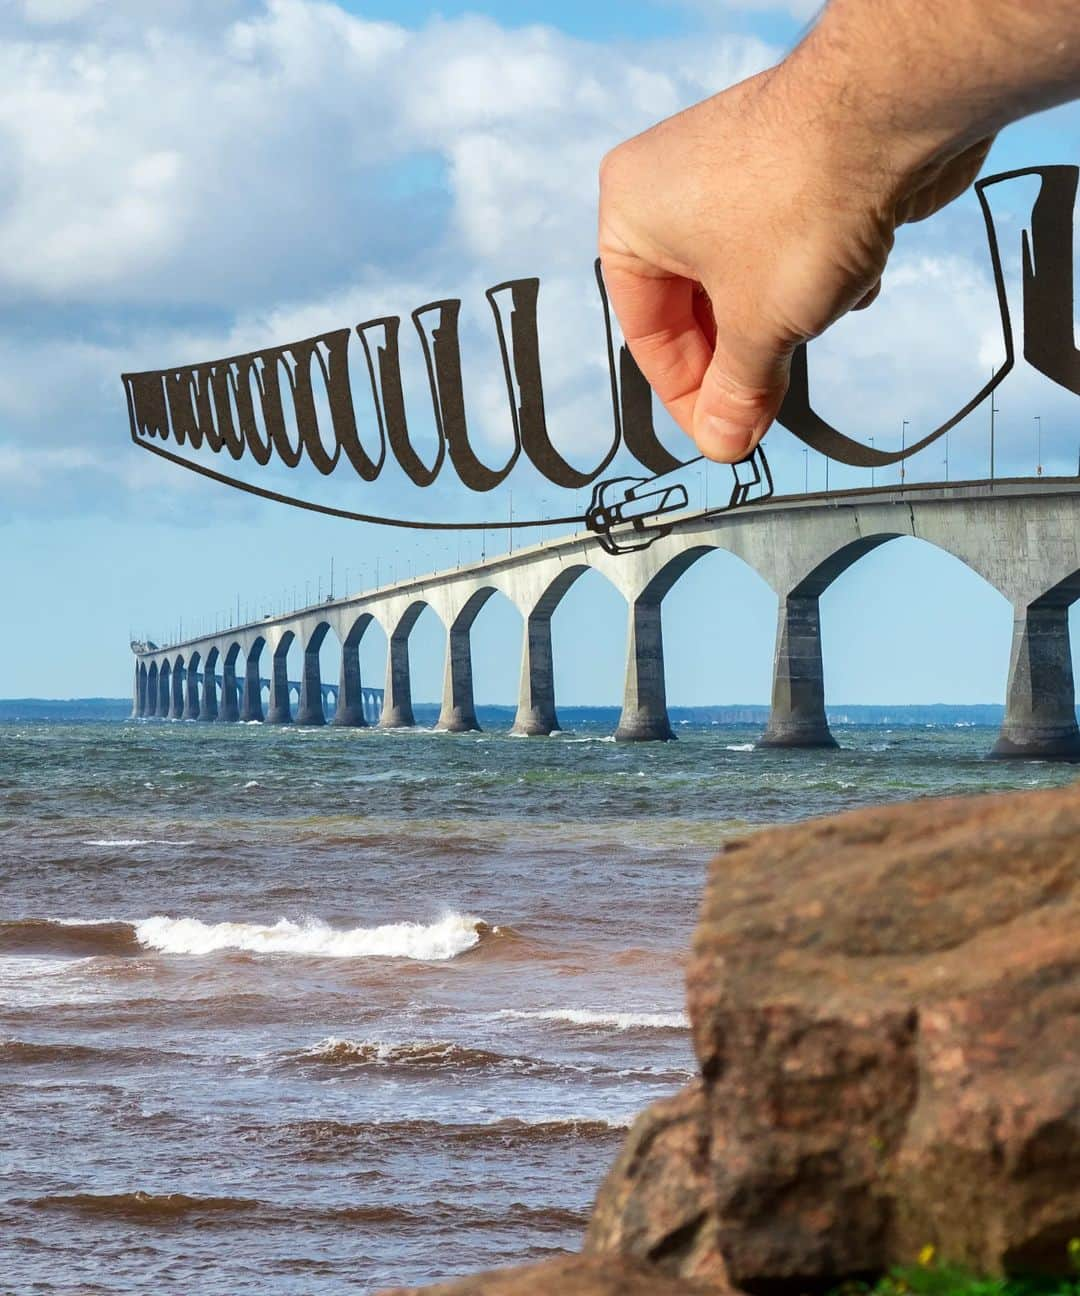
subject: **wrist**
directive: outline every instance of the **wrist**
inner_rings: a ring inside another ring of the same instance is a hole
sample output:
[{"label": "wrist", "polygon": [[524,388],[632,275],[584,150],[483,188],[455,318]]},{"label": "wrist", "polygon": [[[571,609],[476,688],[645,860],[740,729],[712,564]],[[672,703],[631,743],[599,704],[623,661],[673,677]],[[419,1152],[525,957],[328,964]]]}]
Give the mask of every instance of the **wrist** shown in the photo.
[{"label": "wrist", "polygon": [[[807,164],[819,169],[825,190],[848,194],[855,203],[870,203],[884,214],[892,212],[919,179],[967,147],[971,140],[953,114],[941,111],[932,94],[914,94],[905,82],[903,69],[912,54],[888,42],[887,33],[846,31],[840,24],[852,24],[848,13],[835,13],[844,6],[830,5],[821,21],[794,52],[777,67],[769,86]],[[872,62],[864,56],[868,45],[880,51]]]}]

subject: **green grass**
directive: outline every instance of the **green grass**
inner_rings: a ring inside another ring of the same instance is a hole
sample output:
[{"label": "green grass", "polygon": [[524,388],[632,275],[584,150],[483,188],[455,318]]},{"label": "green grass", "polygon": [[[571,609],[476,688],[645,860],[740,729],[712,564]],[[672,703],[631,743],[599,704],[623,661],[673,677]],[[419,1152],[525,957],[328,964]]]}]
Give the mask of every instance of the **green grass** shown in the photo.
[{"label": "green grass", "polygon": [[960,1268],[935,1261],[933,1247],[925,1247],[918,1264],[895,1268],[872,1286],[865,1283],[848,1283],[839,1289],[833,1296],[1080,1296],[1080,1239],[1072,1239],[1068,1246],[1068,1259],[1075,1276],[1058,1278],[1015,1277],[985,1278]]}]

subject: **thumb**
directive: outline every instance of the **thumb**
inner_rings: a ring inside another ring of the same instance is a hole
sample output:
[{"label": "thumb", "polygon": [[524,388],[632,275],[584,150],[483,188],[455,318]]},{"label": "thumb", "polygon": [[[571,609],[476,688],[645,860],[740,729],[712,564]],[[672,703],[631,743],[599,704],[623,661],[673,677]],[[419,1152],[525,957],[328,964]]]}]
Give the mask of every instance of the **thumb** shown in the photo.
[{"label": "thumb", "polygon": [[788,388],[791,350],[783,345],[730,336],[719,330],[714,354],[702,381],[693,412],[692,436],[704,457],[718,462],[733,463],[743,459],[754,449],[776,417]]}]

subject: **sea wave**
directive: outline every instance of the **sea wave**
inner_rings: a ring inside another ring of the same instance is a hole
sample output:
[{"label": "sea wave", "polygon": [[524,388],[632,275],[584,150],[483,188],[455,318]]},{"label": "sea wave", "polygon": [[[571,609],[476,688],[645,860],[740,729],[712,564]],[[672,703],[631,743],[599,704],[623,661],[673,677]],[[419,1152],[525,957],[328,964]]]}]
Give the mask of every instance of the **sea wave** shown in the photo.
[{"label": "sea wave", "polygon": [[502,1227],[508,1222],[543,1230],[581,1229],[587,1222],[587,1213],[556,1206],[533,1207],[516,1201],[496,1214],[466,1204],[437,1200],[407,1206],[390,1203],[364,1203],[323,1207],[236,1197],[217,1197],[135,1190],[121,1193],[83,1193],[53,1194],[9,1201],[10,1206],[27,1206],[39,1211],[59,1210],[150,1225],[188,1222],[205,1227],[219,1221],[219,1226],[232,1228],[244,1221],[248,1226],[295,1225],[299,1220],[407,1227],[429,1230],[433,1221],[468,1229]]},{"label": "sea wave", "polygon": [[117,920],[40,919],[31,918],[0,922],[0,954],[46,954],[75,957],[90,957],[98,955],[135,955],[142,951],[132,924]]},{"label": "sea wave", "polygon": [[9,1039],[0,1041],[0,1066],[16,1065],[35,1066],[61,1065],[65,1067],[98,1064],[112,1066],[120,1064],[137,1065],[174,1059],[180,1055],[133,1047],[104,1048],[70,1042],[48,1042]]},{"label": "sea wave", "polygon": [[429,925],[410,921],[365,928],[336,929],[316,917],[296,922],[283,918],[271,925],[229,922],[210,924],[197,919],[155,916],[136,923],[133,930],[140,945],[163,953],[183,955],[205,955],[226,950],[325,958],[389,957],[428,961],[446,961],[477,946],[486,937],[499,932],[476,917],[452,912]]},{"label": "sea wave", "polygon": [[352,1071],[393,1070],[414,1074],[436,1072],[458,1075],[464,1073],[497,1073],[503,1077],[520,1076],[551,1078],[573,1075],[604,1081],[628,1079],[650,1081],[661,1079],[677,1083],[683,1082],[693,1074],[685,1069],[646,1067],[615,1068],[591,1062],[554,1061],[522,1054],[509,1054],[439,1039],[416,1040],[396,1043],[374,1040],[353,1040],[329,1037],[306,1049],[282,1055],[284,1064],[337,1073]]},{"label": "sea wave", "polygon": [[609,1011],[571,1008],[555,1008],[542,1010],[502,1010],[495,1016],[504,1019],[539,1020],[553,1021],[578,1026],[594,1026],[622,1030],[674,1030],[683,1031],[689,1029],[689,1019],[684,1012],[655,1012]]},{"label": "sea wave", "polygon": [[504,1055],[498,1052],[447,1041],[433,1039],[395,1043],[384,1041],[357,1041],[329,1036],[305,1050],[287,1055],[286,1060],[303,1065],[339,1068],[404,1068],[413,1071],[431,1070],[459,1072],[499,1070],[522,1072],[548,1072],[558,1069],[553,1064],[529,1057]]},{"label": "sea wave", "polygon": [[283,1125],[242,1130],[242,1134],[300,1147],[305,1155],[317,1158],[355,1152],[358,1145],[372,1143],[396,1145],[415,1143],[424,1144],[510,1147],[522,1145],[574,1142],[616,1142],[624,1136],[631,1122],[630,1116],[620,1120],[576,1117],[529,1120],[518,1117],[507,1117],[486,1122],[453,1124],[422,1118],[364,1122],[345,1122],[330,1120],[304,1120]]},{"label": "sea wave", "polygon": [[188,847],[194,845],[194,842],[169,839],[118,838],[88,839],[83,844],[90,847],[111,848],[132,848],[152,846]]},{"label": "sea wave", "polygon": [[22,1202],[16,1201],[11,1204],[27,1204],[37,1209],[66,1209],[85,1214],[140,1221],[169,1221],[197,1215],[246,1212],[259,1207],[259,1201],[244,1198],[196,1196],[180,1193],[158,1194],[138,1190],[124,1193],[78,1193],[49,1195]]}]

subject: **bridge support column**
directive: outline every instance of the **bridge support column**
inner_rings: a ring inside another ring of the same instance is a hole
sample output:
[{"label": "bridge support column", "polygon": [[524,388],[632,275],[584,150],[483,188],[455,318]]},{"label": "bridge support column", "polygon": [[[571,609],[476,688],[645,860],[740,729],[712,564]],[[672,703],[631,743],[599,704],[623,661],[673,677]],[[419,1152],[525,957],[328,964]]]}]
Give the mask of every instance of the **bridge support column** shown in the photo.
[{"label": "bridge support column", "polygon": [[342,648],[342,656],[337,701],[333,724],[342,727],[366,727],[368,723],[365,713],[358,644],[351,645],[346,641]]},{"label": "bridge support column", "polygon": [[136,659],[134,674],[133,705],[131,718],[140,718],[145,711],[146,695],[145,684],[140,667],[140,663]]},{"label": "bridge support column", "polygon": [[675,738],[667,712],[660,600],[646,602],[640,597],[629,608],[628,649],[623,709],[615,737],[616,741],[667,741]]},{"label": "bridge support column", "polygon": [[216,666],[210,669],[204,667],[201,702],[198,719],[203,722],[212,722],[218,719],[219,711],[218,700]]},{"label": "bridge support column", "polygon": [[171,679],[171,704],[168,714],[170,719],[181,721],[184,717],[185,704],[184,699],[184,687],[186,672],[184,668],[177,666],[173,668]]},{"label": "bridge support column", "polygon": [[309,646],[304,653],[299,704],[296,717],[296,724],[303,726],[324,726],[326,722],[323,704],[319,652],[319,648]]},{"label": "bridge support column", "polygon": [[240,707],[240,720],[244,722],[260,722],[264,720],[261,695],[261,680],[259,666],[259,655],[253,652],[247,657],[242,699]]},{"label": "bridge support column", "polygon": [[547,736],[559,727],[555,706],[552,641],[550,616],[533,616],[527,618],[524,631],[521,677],[517,712],[511,733],[530,736]]},{"label": "bridge support column", "polygon": [[479,731],[480,727],[476,718],[473,693],[470,634],[468,629],[455,629],[451,626],[447,638],[447,650],[442,705],[437,724],[438,729],[453,732]]},{"label": "bridge support column", "polygon": [[379,727],[384,729],[391,728],[414,727],[415,721],[411,698],[411,679],[408,646],[408,633],[393,635],[389,638],[387,668],[382,712],[379,721]]},{"label": "bridge support column", "polygon": [[194,721],[199,719],[200,711],[199,686],[199,676],[197,670],[190,667],[186,671],[185,683],[183,719]]},{"label": "bridge support column", "polygon": [[826,720],[818,595],[790,594],[779,601],[777,639],[775,653],[771,712],[765,732],[757,744],[761,747],[834,748],[838,746]]},{"label": "bridge support column", "polygon": [[234,723],[240,719],[239,709],[238,688],[235,659],[231,661],[226,659],[223,663],[222,674],[222,691],[218,716],[219,722]]},{"label": "bridge support column", "polygon": [[1080,760],[1080,732],[1077,725],[1067,606],[1043,606],[1036,603],[1015,609],[1013,635],[1005,718],[1000,735],[991,753],[996,758],[1058,759]]},{"label": "bridge support column", "polygon": [[292,716],[288,675],[287,653],[278,652],[273,655],[271,662],[270,698],[267,723],[279,725],[292,723]]}]

